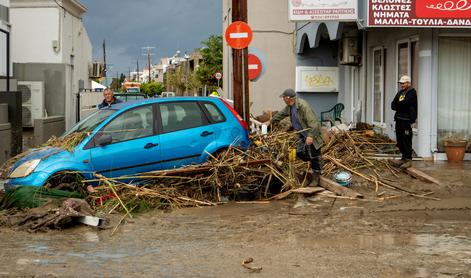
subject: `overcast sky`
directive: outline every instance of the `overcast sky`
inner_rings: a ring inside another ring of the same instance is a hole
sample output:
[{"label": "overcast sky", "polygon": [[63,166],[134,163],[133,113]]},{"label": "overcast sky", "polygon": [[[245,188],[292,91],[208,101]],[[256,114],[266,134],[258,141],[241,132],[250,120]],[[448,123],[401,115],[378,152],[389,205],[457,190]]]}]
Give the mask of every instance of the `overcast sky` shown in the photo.
[{"label": "overcast sky", "polygon": [[117,71],[127,74],[130,66],[132,72],[136,67],[136,62],[139,57],[139,68],[147,65],[147,60],[141,47],[150,46],[156,47],[153,51],[156,55],[152,57],[153,61],[165,57],[172,56],[176,50],[191,52],[196,48],[201,47],[201,41],[206,39],[212,34],[222,34],[222,0],[80,0],[89,9],[84,18],[85,25],[93,46],[93,59],[102,60],[102,41],[106,39],[107,64],[112,64],[109,75],[116,76]]}]

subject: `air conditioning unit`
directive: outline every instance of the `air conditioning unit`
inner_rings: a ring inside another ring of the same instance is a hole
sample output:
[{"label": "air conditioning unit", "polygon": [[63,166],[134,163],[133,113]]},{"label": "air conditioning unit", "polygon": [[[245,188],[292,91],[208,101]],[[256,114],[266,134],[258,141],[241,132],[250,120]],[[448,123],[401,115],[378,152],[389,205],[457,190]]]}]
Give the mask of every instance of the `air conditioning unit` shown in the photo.
[{"label": "air conditioning unit", "polygon": [[104,72],[104,64],[102,63],[98,63],[96,62],[91,64],[89,73],[91,78],[99,78],[104,77],[103,70]]},{"label": "air conditioning unit", "polygon": [[340,61],[338,62],[342,65],[359,65],[361,61],[361,55],[359,54],[358,47],[358,37],[356,36],[352,36],[350,37],[343,37],[340,42],[340,46],[339,51],[340,49],[339,57]]},{"label": "air conditioning unit", "polygon": [[23,119],[22,119],[24,127],[32,127],[35,119],[43,118],[45,114],[45,93],[44,82],[40,81],[18,81],[18,91],[20,91],[22,95],[22,111]]}]

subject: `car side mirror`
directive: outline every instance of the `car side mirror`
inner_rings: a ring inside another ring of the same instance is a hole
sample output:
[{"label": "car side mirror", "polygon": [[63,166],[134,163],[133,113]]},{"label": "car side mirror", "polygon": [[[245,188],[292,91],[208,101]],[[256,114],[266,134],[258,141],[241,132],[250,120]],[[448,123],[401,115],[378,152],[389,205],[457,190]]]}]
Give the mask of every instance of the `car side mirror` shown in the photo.
[{"label": "car side mirror", "polygon": [[100,137],[96,139],[96,141],[97,145],[102,146],[104,146],[112,143],[112,138],[111,134],[105,133],[103,133]]}]

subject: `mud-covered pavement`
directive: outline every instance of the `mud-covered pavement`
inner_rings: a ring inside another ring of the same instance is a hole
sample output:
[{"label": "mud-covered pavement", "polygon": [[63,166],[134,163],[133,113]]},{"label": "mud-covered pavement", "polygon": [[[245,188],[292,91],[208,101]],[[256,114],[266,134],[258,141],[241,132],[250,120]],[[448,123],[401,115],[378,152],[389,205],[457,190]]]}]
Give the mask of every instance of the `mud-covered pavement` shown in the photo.
[{"label": "mud-covered pavement", "polygon": [[[471,277],[471,163],[453,167],[445,163],[436,164],[420,162],[415,167],[441,180],[441,185],[427,184],[417,181],[402,185],[409,188],[432,190],[441,201],[404,197],[381,201],[370,197],[365,200],[353,200],[320,198],[306,206],[293,208],[295,200],[280,201],[267,204],[239,204],[233,203],[222,206],[178,210],[166,213],[158,211],[142,214],[120,226],[112,237],[113,224],[110,229],[104,230],[81,226],[62,231],[31,234],[4,228],[0,228],[0,277],[357,277]],[[242,260],[250,257],[255,260],[251,265],[264,268],[258,273],[252,273],[241,265]],[[117,222],[121,216],[116,215],[113,222]]]}]

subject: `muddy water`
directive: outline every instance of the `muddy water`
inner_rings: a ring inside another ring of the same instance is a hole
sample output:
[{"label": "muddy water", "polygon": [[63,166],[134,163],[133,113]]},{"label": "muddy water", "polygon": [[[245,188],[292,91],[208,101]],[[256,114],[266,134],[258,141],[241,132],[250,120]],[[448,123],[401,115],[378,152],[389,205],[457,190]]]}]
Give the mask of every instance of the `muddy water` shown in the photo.
[{"label": "muddy water", "polygon": [[[293,202],[279,202],[267,205],[244,205],[232,204],[216,208],[186,209],[171,213],[139,216],[135,220],[120,227],[117,235],[111,236],[111,230],[98,231],[92,228],[80,227],[68,231],[33,234],[6,231],[1,234],[1,257],[0,276],[8,277],[25,275],[71,277],[246,277],[252,275],[263,277],[471,277],[471,221],[465,212],[438,214],[426,219],[416,213],[373,214],[368,211],[359,214],[359,209],[346,203],[333,207],[329,216],[324,217],[323,202],[300,209],[292,209]],[[251,274],[239,264],[247,257],[254,257],[253,265],[263,267],[262,272]]]},{"label": "muddy water", "polygon": [[[382,203],[366,194],[366,201],[320,199],[298,208],[293,208],[295,200],[274,202],[269,204],[231,204],[210,208],[183,209],[168,213],[156,212],[143,214],[120,226],[115,234],[111,235],[120,215],[115,217],[110,229],[102,230],[81,226],[62,231],[32,234],[0,228],[0,277],[471,277],[471,183],[470,165],[453,167],[422,164],[422,170],[443,180],[443,185],[429,185],[418,182],[407,184],[409,188],[434,191],[440,201],[420,199],[405,196]],[[263,267],[261,273],[252,273],[241,266],[242,260],[250,257],[254,258],[253,266]],[[386,195],[396,194],[387,191]],[[358,187],[359,192],[365,188]]]}]

